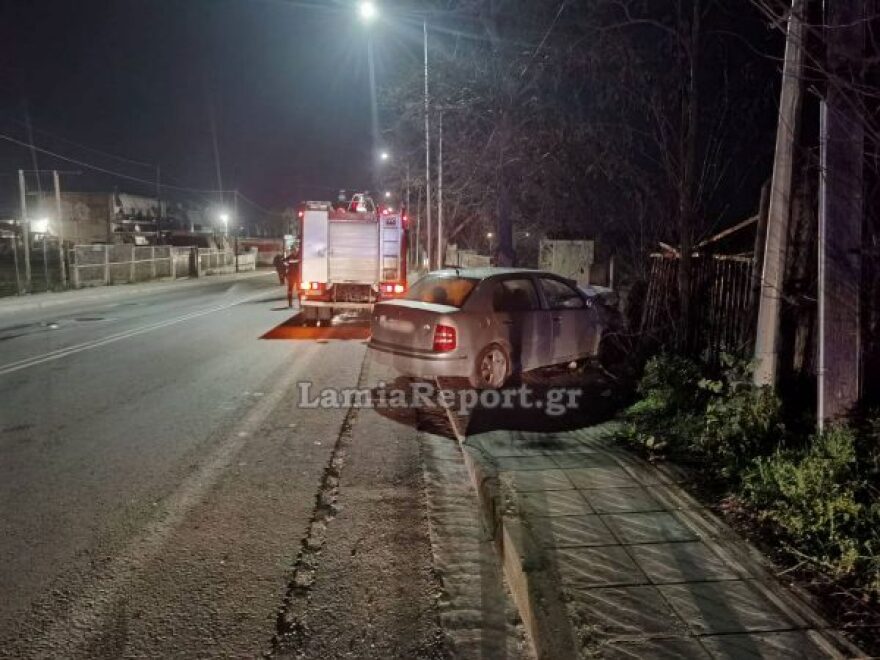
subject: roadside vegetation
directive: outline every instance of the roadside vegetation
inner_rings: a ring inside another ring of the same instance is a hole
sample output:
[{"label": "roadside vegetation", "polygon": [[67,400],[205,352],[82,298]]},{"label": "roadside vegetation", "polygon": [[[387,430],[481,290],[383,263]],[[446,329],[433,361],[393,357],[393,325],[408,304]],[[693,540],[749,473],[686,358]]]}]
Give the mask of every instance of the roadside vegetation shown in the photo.
[{"label": "roadside vegetation", "polygon": [[862,420],[830,426],[821,432],[807,430],[796,410],[787,408],[771,388],[753,386],[750,364],[723,354],[716,368],[673,354],[662,354],[649,360],[637,387],[638,400],[623,412],[623,440],[638,447],[653,461],[670,460],[692,467],[703,481],[702,497],[709,498],[734,526],[769,553],[789,576],[795,576],[832,606],[830,613],[846,631],[880,651],[880,496],[880,410],[863,416]]}]

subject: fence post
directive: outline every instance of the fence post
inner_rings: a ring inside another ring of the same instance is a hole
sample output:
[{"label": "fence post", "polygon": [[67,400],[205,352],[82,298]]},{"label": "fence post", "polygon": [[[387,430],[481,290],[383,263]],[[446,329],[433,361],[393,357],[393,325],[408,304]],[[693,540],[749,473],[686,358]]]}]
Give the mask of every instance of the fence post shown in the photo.
[{"label": "fence post", "polygon": [[104,263],[104,285],[109,286],[111,282],[110,277],[110,265],[109,258],[110,254],[109,250],[111,246],[109,245],[103,245]]},{"label": "fence post", "polygon": [[168,246],[168,250],[170,269],[170,278],[175,281],[176,278],[176,256],[174,247]]},{"label": "fence post", "polygon": [[151,246],[151,279],[153,280],[157,279],[156,257],[155,246]]},{"label": "fence post", "polygon": [[136,249],[135,245],[132,245],[131,248],[130,265],[129,280],[130,283],[134,283],[136,279]]},{"label": "fence post", "polygon": [[79,269],[77,259],[76,247],[74,246],[70,249],[70,254],[72,254],[72,258],[67,259],[70,266],[70,273],[72,276],[73,281],[73,285],[76,289],[80,288],[80,282]]}]

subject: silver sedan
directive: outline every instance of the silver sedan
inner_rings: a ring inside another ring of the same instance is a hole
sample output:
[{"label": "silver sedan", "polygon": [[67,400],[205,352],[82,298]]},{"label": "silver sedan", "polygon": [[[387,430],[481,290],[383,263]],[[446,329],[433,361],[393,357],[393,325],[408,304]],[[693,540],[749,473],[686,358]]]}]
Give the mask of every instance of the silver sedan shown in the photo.
[{"label": "silver sedan", "polygon": [[403,374],[418,377],[451,376],[468,378],[472,386],[482,388],[501,388],[512,374],[550,365],[565,363],[597,355],[602,332],[602,317],[594,300],[572,282],[552,273],[525,269],[482,268],[442,270],[430,273],[415,283],[404,298],[376,304],[372,312],[370,348],[379,362],[390,365]]}]

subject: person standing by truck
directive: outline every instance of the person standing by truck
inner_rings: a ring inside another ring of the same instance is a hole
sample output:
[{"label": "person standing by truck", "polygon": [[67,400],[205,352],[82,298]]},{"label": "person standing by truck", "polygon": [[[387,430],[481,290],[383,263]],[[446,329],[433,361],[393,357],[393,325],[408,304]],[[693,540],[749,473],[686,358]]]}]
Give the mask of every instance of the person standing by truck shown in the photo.
[{"label": "person standing by truck", "polygon": [[280,253],[277,253],[273,260],[273,264],[275,268],[279,278],[279,284],[284,285],[286,276],[287,267],[284,256]]},{"label": "person standing by truck", "polygon": [[296,253],[291,253],[283,262],[287,284],[287,292],[288,306],[292,308],[294,295],[299,293],[297,289],[299,280],[299,260]]}]

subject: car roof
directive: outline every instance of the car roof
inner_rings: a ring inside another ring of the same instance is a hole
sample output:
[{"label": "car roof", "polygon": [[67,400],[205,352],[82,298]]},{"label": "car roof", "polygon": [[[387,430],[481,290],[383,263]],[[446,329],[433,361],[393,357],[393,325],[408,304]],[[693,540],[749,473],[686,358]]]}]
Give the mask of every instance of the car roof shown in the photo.
[{"label": "car roof", "polygon": [[476,268],[448,268],[431,272],[426,275],[441,276],[454,276],[475,279],[487,279],[493,277],[508,275],[548,275],[556,277],[561,277],[550,272],[526,268],[498,267],[480,267]]}]

